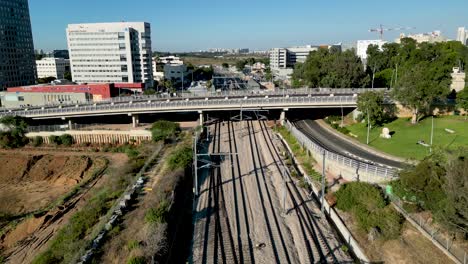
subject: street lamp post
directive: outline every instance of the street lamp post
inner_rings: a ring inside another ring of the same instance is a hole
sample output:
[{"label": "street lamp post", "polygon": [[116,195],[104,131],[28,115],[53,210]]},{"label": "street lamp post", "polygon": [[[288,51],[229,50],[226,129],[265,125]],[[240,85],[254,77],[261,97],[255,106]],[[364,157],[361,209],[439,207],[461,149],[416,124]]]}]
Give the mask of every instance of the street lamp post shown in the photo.
[{"label": "street lamp post", "polygon": [[368,118],[367,123],[367,138],[366,142],[368,146],[369,145],[369,141],[370,127],[370,118],[369,113],[369,109],[367,106],[367,120]]},{"label": "street lamp post", "polygon": [[431,123],[431,130],[430,145],[430,153],[432,153],[433,138],[434,122],[434,118],[432,115],[431,121],[432,125]]}]

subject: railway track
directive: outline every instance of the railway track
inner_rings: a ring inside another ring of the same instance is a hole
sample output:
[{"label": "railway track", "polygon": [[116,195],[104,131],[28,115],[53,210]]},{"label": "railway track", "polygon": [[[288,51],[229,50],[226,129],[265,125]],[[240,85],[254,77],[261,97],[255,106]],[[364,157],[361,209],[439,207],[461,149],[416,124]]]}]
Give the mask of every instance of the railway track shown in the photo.
[{"label": "railway track", "polygon": [[[276,147],[271,134],[265,122],[251,120],[235,122],[229,120],[222,122],[217,121],[210,126],[211,133],[207,159],[211,164],[202,183],[203,189],[200,194],[198,209],[201,221],[194,243],[196,247],[195,263],[327,263],[340,263],[340,256],[336,257],[339,246],[328,244],[329,234],[322,219],[316,219],[318,214],[310,208],[310,200],[304,198],[305,194],[299,190]],[[286,187],[288,202],[292,206],[288,215],[282,214],[281,197],[282,190],[280,177],[284,176],[287,181]],[[319,208],[315,202],[314,209]]]},{"label": "railway track", "polygon": [[[339,263],[339,261],[335,255],[333,250],[327,242],[327,238],[325,235],[316,218],[316,213],[313,212],[308,205],[308,201],[306,201],[296,185],[290,183],[294,181],[289,170],[283,169],[282,171],[284,172],[288,179],[289,184],[286,184],[288,194],[293,205],[293,209],[298,217],[300,222],[305,224],[308,238],[306,239],[307,247],[312,252],[308,252],[308,254],[311,259],[311,263]],[[267,142],[267,145],[270,153],[275,162],[275,165],[280,172],[282,168],[287,168],[278,150],[275,146],[272,136],[267,128],[265,121],[260,121],[260,129],[262,134]],[[318,203],[313,204],[318,208]]]}]

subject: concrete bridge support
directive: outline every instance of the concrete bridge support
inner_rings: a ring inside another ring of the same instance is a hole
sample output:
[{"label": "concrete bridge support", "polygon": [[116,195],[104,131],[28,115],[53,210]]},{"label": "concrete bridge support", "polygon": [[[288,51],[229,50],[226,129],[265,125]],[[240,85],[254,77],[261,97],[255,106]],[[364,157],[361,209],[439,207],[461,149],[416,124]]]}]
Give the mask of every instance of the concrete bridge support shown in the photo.
[{"label": "concrete bridge support", "polygon": [[202,126],[203,126],[204,122],[204,116],[203,111],[198,111],[199,115],[199,125]]},{"label": "concrete bridge support", "polygon": [[139,116],[135,114],[130,114],[128,115],[132,117],[132,127],[135,128],[139,126]]},{"label": "concrete bridge support", "polygon": [[283,127],[285,124],[286,116],[286,112],[290,109],[286,108],[285,108],[281,111],[280,118],[280,123]]}]

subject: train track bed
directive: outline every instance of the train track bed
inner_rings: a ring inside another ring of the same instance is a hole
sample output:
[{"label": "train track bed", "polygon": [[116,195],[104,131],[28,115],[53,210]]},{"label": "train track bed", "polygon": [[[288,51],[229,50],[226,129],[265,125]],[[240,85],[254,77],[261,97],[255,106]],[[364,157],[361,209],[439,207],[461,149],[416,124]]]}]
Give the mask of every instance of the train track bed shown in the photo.
[{"label": "train track bed", "polygon": [[199,156],[199,167],[209,163],[209,169],[199,169],[200,194],[195,201],[194,210],[194,234],[191,261],[195,263],[341,263],[352,262],[352,258],[341,249],[341,244],[334,234],[325,217],[321,217],[320,210],[315,201],[309,198],[304,190],[296,186],[297,180],[292,178],[278,151],[279,142],[274,139],[272,130],[267,127],[265,121],[244,121],[240,122],[222,121],[209,126],[210,135],[205,151],[209,156]]}]

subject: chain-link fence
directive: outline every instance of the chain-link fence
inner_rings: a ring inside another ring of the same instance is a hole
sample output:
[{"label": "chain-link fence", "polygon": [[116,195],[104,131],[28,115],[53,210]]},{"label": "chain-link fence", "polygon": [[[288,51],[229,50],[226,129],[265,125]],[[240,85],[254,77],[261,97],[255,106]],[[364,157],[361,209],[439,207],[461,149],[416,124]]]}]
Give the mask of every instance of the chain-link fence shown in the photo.
[{"label": "chain-link fence", "polygon": [[428,221],[419,216],[409,213],[404,209],[403,204],[400,198],[394,195],[389,195],[390,199],[400,212],[404,215],[406,219],[410,220],[411,223],[419,226],[421,232],[425,233],[427,237],[430,237],[432,242],[441,249],[444,250],[447,255],[451,256],[454,261],[461,264],[468,264],[468,256],[466,251],[459,247],[453,244],[453,239],[440,233],[440,229],[436,229],[428,223]]}]

